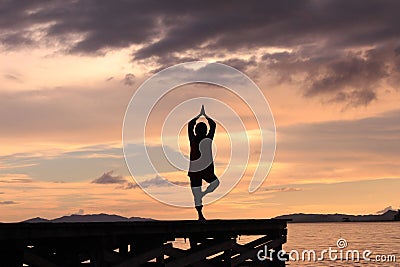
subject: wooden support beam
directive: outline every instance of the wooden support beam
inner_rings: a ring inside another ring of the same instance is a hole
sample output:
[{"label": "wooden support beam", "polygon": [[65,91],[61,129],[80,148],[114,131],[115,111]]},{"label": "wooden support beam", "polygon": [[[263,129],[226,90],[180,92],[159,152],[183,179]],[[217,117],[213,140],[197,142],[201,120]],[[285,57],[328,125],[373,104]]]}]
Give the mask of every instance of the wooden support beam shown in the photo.
[{"label": "wooden support beam", "polygon": [[121,254],[121,256],[126,256],[128,253],[128,245],[127,243],[123,243],[123,244],[119,246],[119,254]]},{"label": "wooden support beam", "polygon": [[231,239],[219,243],[215,243],[209,246],[207,246],[201,249],[193,251],[189,250],[190,252],[189,254],[184,257],[179,258],[171,262],[165,264],[166,267],[179,267],[193,264],[194,263],[198,262],[204,259],[208,256],[210,256],[219,252],[232,248],[235,242],[235,241]]},{"label": "wooden support beam", "polygon": [[[236,243],[233,248],[231,253],[232,255],[230,256],[235,256],[235,254],[238,254],[246,252],[250,249],[254,249],[255,248],[263,245],[270,241],[271,241],[271,237],[267,236],[263,236],[250,242],[242,245]],[[223,259],[224,257],[224,255],[222,254],[214,258],[217,261],[219,261]]]},{"label": "wooden support beam", "polygon": [[121,262],[123,259],[119,254],[113,251],[109,251],[104,249],[103,252],[104,256],[104,260],[108,263],[115,264]]},{"label": "wooden support beam", "polygon": [[35,254],[28,250],[26,251],[25,252],[23,258],[24,263],[26,263],[30,265],[45,267],[58,267],[60,266],[40,256]]},{"label": "wooden support beam", "polygon": [[22,266],[22,261],[24,250],[24,244],[19,242],[18,240],[5,240],[7,241],[0,242],[0,261],[2,266]]},{"label": "wooden support beam", "polygon": [[150,250],[139,255],[136,255],[131,258],[128,259],[119,264],[115,265],[115,267],[135,267],[145,263],[152,259],[159,257],[160,255],[164,255],[167,248],[172,247],[172,244],[168,243],[168,244],[163,245],[160,247]]},{"label": "wooden support beam", "polygon": [[284,267],[286,263],[285,262],[280,260],[277,256],[277,252],[282,250],[283,249],[282,246],[283,243],[274,248],[275,250],[275,255],[273,255],[272,262],[271,266],[278,267]]},{"label": "wooden support beam", "polygon": [[[173,260],[172,258],[178,259],[179,258],[187,257],[189,254],[190,253],[189,250],[184,250],[172,247],[171,247],[167,249],[166,248],[165,254],[171,257],[171,260]],[[191,264],[191,266],[196,267],[212,267],[215,265],[212,265],[206,261],[205,260],[201,260],[201,261],[194,263]]]},{"label": "wooden support beam", "polygon": [[[250,259],[255,259],[256,257],[257,252],[260,250],[260,246],[256,247],[257,248],[248,248],[246,252],[242,249],[245,247],[235,244],[234,249],[235,250],[242,250],[240,254],[235,257],[233,257],[231,266],[236,266],[244,262],[245,260]],[[287,237],[283,236],[282,237],[278,237],[278,238],[265,243],[264,246],[261,246],[262,248],[266,245],[268,249],[273,248],[275,248],[285,243],[286,242],[286,238]]]}]

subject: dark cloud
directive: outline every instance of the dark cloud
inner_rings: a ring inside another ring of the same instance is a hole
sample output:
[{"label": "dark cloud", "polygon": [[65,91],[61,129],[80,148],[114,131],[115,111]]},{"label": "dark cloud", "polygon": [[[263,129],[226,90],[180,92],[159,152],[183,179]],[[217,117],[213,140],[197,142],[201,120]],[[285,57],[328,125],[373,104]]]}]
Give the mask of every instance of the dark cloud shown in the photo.
[{"label": "dark cloud", "polygon": [[16,48],[19,48],[29,46],[33,46],[36,44],[35,43],[31,37],[29,37],[30,34],[26,34],[29,36],[25,36],[18,32],[16,33],[10,33],[4,34],[1,38],[1,44],[8,50],[12,50]]},{"label": "dark cloud", "polygon": [[0,205],[7,205],[18,204],[18,202],[12,201],[0,201]]},{"label": "dark cloud", "polygon": [[159,67],[158,67],[153,70],[152,69],[152,73],[156,73],[164,69],[173,65],[186,62],[197,61],[201,60],[201,55],[196,56],[194,55],[189,57],[185,56],[180,56],[169,54],[167,55],[165,55],[162,57],[157,58],[157,62],[159,65]]},{"label": "dark cloud", "polygon": [[322,73],[319,71],[309,73],[309,78],[311,81],[311,85],[306,92],[306,95],[310,96],[328,92],[339,92],[343,93],[348,88],[356,90],[346,96],[355,99],[355,104],[367,104],[371,101],[376,98],[373,91],[381,81],[389,75],[388,71],[388,67],[382,52],[377,49],[373,49],[366,52],[365,55],[357,55],[349,53],[342,58],[328,62],[321,66],[323,69]]},{"label": "dark cloud", "polygon": [[[323,41],[337,47],[360,45],[368,45],[388,40],[397,40],[400,33],[398,14],[400,3],[392,0],[324,1],[299,1],[287,0],[275,2],[243,1],[176,1],[172,4],[153,0],[125,1],[121,0],[109,1],[43,1],[18,2],[20,1],[2,1],[0,26],[6,33],[26,35],[33,30],[32,26],[41,26],[46,38],[54,38],[63,39],[72,34],[78,35],[68,51],[83,53],[94,53],[110,48],[128,47],[133,44],[144,44],[144,46],[134,52],[135,58],[141,59],[153,56],[161,56],[193,49],[207,50],[213,48],[237,49],[264,46],[272,46],[289,47],[307,44],[314,44]],[[21,42],[16,40],[17,45]]]},{"label": "dark cloud", "polygon": [[384,68],[384,65],[377,62],[373,62],[355,57],[350,57],[350,59],[336,61],[325,65],[326,70],[326,74],[321,77],[317,72],[310,77],[312,84],[305,94],[309,95],[313,95],[326,92],[339,91],[346,86],[366,88],[371,87],[370,82],[380,80],[380,78],[386,75]]},{"label": "dark cloud", "polygon": [[[157,175],[156,177],[146,180],[140,183],[142,188],[155,187],[163,187],[172,186],[172,184],[183,186],[188,186],[189,184],[189,182],[174,181],[169,181]],[[126,189],[132,189],[139,188],[139,185],[135,183],[130,182],[123,188]]]},{"label": "dark cloud", "polygon": [[250,67],[254,67],[257,66],[257,62],[255,58],[255,57],[250,58],[252,59],[246,60],[234,58],[226,60],[219,62],[228,65],[241,71],[244,72]]},{"label": "dark cloud", "polygon": [[131,73],[127,73],[129,74],[126,74],[123,80],[123,83],[127,86],[133,86],[135,83],[135,75]]},{"label": "dark cloud", "polygon": [[395,53],[398,55],[400,55],[400,47],[399,45],[396,49],[395,47]]},{"label": "dark cloud", "polygon": [[349,92],[345,92],[341,91],[337,93],[335,97],[331,98],[331,100],[329,101],[336,102],[347,102],[349,107],[350,106],[356,107],[362,105],[366,106],[367,105],[374,100],[378,99],[377,98],[376,92],[366,89],[368,90],[354,90]]},{"label": "dark cloud", "polygon": [[114,171],[112,169],[111,171],[104,173],[99,177],[93,180],[92,183],[101,184],[121,184],[126,183],[126,181],[122,176],[118,175],[113,175]]},{"label": "dark cloud", "polygon": [[[385,45],[364,51],[348,52],[331,55],[316,51],[314,56],[308,55],[306,50],[289,53],[288,52],[272,54],[265,54],[262,59],[270,70],[275,71],[279,82],[291,83],[302,89],[305,97],[314,97],[318,96],[326,99],[330,102],[342,102],[348,105],[353,106],[367,105],[374,100],[379,99],[379,92],[385,91],[389,88],[397,88],[397,85],[391,81],[399,79],[399,72],[396,70],[400,60],[394,56],[393,45]],[[304,77],[299,79],[299,76]]]},{"label": "dark cloud", "polygon": [[[262,74],[275,71],[279,81],[292,81],[297,74],[305,75],[305,79],[298,83],[306,97],[321,97],[331,102],[341,102],[351,106],[365,105],[379,98],[380,89],[386,81],[394,87],[400,81],[398,70],[400,65],[399,52],[400,21],[398,17],[400,2],[392,0],[357,0],[353,1],[339,0],[334,1],[288,0],[270,2],[246,1],[177,1],[171,3],[153,0],[126,1],[122,0],[108,1],[53,1],[38,0],[34,1],[2,1],[0,8],[0,29],[3,33],[0,37],[1,44],[8,49],[45,44],[47,48],[51,44],[67,53],[102,55],[112,49],[135,47],[132,52],[133,60],[147,62],[156,70],[181,62],[207,58],[214,58],[247,72],[249,67],[256,66]],[[257,55],[257,49],[273,47],[285,49],[289,52],[271,53],[263,56]],[[239,58],[236,54],[245,54],[247,59]]]},{"label": "dark cloud", "polygon": [[392,206],[389,206],[387,207],[382,210],[376,212],[376,214],[382,214],[388,211],[393,210],[394,210]]}]

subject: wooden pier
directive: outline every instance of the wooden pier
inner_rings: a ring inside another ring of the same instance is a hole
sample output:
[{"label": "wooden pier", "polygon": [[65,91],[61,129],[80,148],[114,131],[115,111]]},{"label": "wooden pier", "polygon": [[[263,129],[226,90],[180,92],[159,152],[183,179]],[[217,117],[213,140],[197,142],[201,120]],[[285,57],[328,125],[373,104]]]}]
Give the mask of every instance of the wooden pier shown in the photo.
[{"label": "wooden pier", "polygon": [[[276,258],[260,261],[257,257],[257,252],[266,248],[280,250],[286,241],[286,220],[264,219],[253,220],[164,221],[116,222],[64,223],[0,223],[0,265],[7,267],[20,266],[45,267],[68,266],[124,267],[143,266],[205,266],[285,266],[284,262]],[[178,238],[184,238],[188,240],[191,248],[185,249],[175,247],[171,242]],[[253,241],[242,244],[238,244],[239,236],[254,236]]]}]

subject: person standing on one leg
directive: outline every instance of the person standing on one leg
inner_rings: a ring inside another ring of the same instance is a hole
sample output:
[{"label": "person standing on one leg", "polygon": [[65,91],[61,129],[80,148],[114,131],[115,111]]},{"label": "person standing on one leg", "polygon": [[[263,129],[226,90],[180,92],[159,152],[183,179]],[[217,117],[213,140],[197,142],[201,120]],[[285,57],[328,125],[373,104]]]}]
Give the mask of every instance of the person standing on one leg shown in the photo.
[{"label": "person standing on one leg", "polygon": [[[198,213],[199,220],[205,220],[202,211],[202,199],[205,195],[214,191],[219,185],[219,181],[214,172],[214,167],[212,153],[212,140],[213,140],[216,128],[216,123],[209,117],[205,113],[204,107],[203,105],[200,114],[191,120],[188,125],[188,135],[190,143],[190,163],[188,175],[190,178],[192,192],[194,197],[195,207]],[[197,119],[203,115],[207,120],[210,128],[207,134],[207,125],[203,122],[196,123]],[[202,179],[209,183],[209,184],[205,191],[202,191]]]}]

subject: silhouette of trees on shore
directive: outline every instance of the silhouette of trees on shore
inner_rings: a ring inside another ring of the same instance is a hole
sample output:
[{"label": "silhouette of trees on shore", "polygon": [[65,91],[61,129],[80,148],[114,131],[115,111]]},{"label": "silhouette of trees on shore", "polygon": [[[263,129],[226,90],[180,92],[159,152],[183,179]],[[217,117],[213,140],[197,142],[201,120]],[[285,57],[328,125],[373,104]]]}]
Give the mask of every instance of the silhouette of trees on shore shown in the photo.
[{"label": "silhouette of trees on shore", "polygon": [[396,221],[400,221],[400,208],[397,213],[394,217],[395,222]]}]

